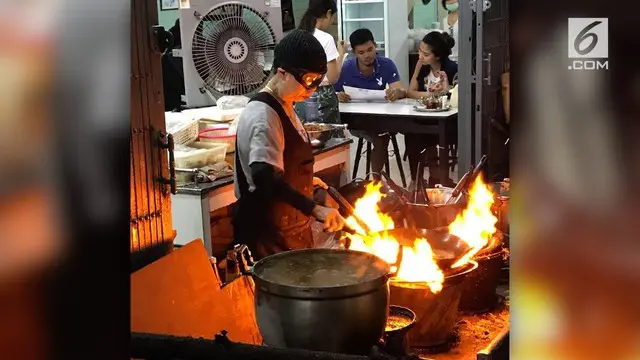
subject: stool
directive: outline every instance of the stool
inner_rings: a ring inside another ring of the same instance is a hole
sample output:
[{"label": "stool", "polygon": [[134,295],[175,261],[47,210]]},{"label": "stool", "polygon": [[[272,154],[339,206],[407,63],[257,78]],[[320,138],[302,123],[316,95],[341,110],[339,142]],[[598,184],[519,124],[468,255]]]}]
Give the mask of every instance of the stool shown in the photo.
[{"label": "stool", "polygon": [[455,167],[458,163],[457,142],[456,144],[449,144],[448,148],[449,154],[449,162],[450,170],[452,173],[455,169]]},{"label": "stool", "polygon": [[[366,174],[369,174],[371,169],[371,163],[370,156],[372,148],[372,144],[363,138],[359,138],[357,148],[352,178],[354,179],[356,178],[363,147],[365,141],[367,142],[366,157]],[[396,159],[400,174],[402,184],[403,188],[407,186],[399,148],[396,137],[396,134],[391,134],[390,137],[391,143],[393,147],[393,152]],[[384,169],[390,177],[390,170],[389,157],[387,156],[384,167]]]}]

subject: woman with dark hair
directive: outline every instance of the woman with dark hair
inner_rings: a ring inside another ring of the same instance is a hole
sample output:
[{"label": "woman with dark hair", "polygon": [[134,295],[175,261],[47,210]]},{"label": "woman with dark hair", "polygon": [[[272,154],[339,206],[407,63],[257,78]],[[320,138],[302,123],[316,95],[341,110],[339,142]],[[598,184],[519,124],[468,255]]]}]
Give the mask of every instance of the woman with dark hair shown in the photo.
[{"label": "woman with dark hair", "polygon": [[[418,99],[429,94],[426,92],[448,92],[449,87],[458,71],[458,64],[449,58],[456,41],[449,34],[436,31],[432,31],[425,36],[419,46],[419,60],[413,74],[408,91],[408,97]],[[428,88],[430,83],[434,85]]]},{"label": "woman with dark hair", "polygon": [[[299,28],[313,34],[316,39],[321,43],[325,51],[327,60],[327,73],[322,82],[316,91],[318,102],[318,106],[319,114],[321,118],[316,120],[327,123],[340,123],[340,119],[338,105],[338,99],[332,85],[338,80],[342,67],[342,63],[346,49],[346,44],[343,40],[336,42],[333,37],[326,31],[332,23],[337,13],[337,6],[335,0],[310,0],[308,7],[300,21]],[[302,102],[296,104],[296,113],[304,120],[311,121],[316,119],[306,119],[305,114],[305,104]]]},{"label": "woman with dark hair", "polygon": [[452,47],[452,52],[450,56],[450,59],[455,62],[458,62],[458,44],[459,40],[458,15],[458,9],[459,5],[458,0],[442,0],[442,6],[447,10],[448,14],[442,21],[442,29],[450,35],[454,39],[456,43]]},{"label": "woman with dark hair", "polygon": [[[419,99],[433,93],[443,94],[449,92],[449,87],[458,71],[457,63],[449,59],[455,41],[449,34],[432,31],[425,36],[419,46],[419,60],[414,71],[407,94],[408,98]],[[439,178],[437,162],[438,135],[405,134],[405,141],[410,167],[412,183],[415,184],[417,173],[417,164],[420,158],[420,153],[426,148],[426,155],[429,165],[429,187],[439,183],[450,185],[451,181],[448,177],[444,179]]]}]

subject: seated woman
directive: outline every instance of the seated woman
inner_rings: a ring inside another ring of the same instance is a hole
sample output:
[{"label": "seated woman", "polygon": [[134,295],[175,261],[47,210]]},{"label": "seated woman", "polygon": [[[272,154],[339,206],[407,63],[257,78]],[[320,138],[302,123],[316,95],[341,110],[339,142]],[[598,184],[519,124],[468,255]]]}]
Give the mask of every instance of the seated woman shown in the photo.
[{"label": "seated woman", "polygon": [[[448,58],[456,41],[448,34],[435,31],[427,34],[423,39],[419,47],[419,60],[417,64],[407,92],[407,98],[419,99],[433,93],[445,94],[449,91],[449,87],[458,71],[458,64]],[[405,141],[412,179],[410,189],[415,185],[417,173],[417,164],[420,159],[420,154],[425,148],[429,167],[429,187],[439,183],[449,185],[452,181],[447,177],[441,180],[437,164],[437,155],[438,135],[432,134],[405,134]]]},{"label": "seated woman", "polygon": [[294,108],[297,114],[304,122],[315,121],[337,124],[341,123],[337,96],[335,91],[333,85],[339,78],[345,53],[347,48],[345,42],[340,40],[336,43],[332,35],[327,32],[334,19],[337,15],[337,6],[335,0],[310,0],[308,7],[300,22],[299,28],[311,33],[322,45],[325,51],[327,59],[327,73],[322,82],[316,91],[318,98],[318,108],[321,119],[307,119],[305,109],[306,105],[304,101],[296,103]]}]

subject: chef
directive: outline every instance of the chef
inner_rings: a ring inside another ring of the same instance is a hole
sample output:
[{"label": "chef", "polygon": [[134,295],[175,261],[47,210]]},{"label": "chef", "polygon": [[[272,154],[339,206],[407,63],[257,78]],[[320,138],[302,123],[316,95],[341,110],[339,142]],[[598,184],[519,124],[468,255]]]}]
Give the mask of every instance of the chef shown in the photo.
[{"label": "chef", "polygon": [[326,54],[318,40],[308,32],[297,29],[287,34],[275,47],[272,77],[265,87],[252,98],[239,117],[237,126],[234,177],[234,190],[238,200],[233,218],[234,241],[248,245],[256,259],[280,252],[297,249],[311,248],[313,244],[311,225],[312,218],[324,223],[325,231],[337,231],[343,228],[345,221],[336,209],[317,205],[312,199],[314,186],[327,187],[321,180],[313,176],[314,158],[309,138],[293,108],[294,102],[305,101],[320,84],[327,70]]}]

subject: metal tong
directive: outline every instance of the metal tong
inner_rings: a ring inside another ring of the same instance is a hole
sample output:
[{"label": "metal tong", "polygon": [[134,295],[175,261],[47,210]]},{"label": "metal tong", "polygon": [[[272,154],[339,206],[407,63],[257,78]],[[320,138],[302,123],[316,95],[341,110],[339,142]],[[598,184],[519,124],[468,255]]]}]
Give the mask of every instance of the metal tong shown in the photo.
[{"label": "metal tong", "polygon": [[487,155],[483,155],[479,162],[476,166],[471,165],[470,170],[466,172],[457,184],[452,193],[451,197],[447,200],[446,205],[457,204],[462,198],[463,192],[472,184],[475,179],[479,174],[487,159]]},{"label": "metal tong", "polygon": [[[351,204],[333,187],[329,186],[327,190],[328,193],[339,205],[345,209],[348,215],[353,217],[357,224],[362,228],[365,233],[371,233],[370,229],[367,225],[360,217],[355,214],[355,210]],[[342,229],[351,234],[355,234],[356,232],[355,230],[347,226]]]},{"label": "metal tong", "polygon": [[[410,200],[409,192],[398,185],[390,178],[390,175],[383,171],[381,173],[385,180],[387,185],[391,188],[399,203],[390,210],[394,210],[399,208],[405,214],[404,218],[405,226],[412,228],[415,227],[415,221],[412,213],[409,209],[411,201]],[[426,193],[424,198],[427,198]]]},{"label": "metal tong", "polygon": [[403,206],[410,202],[409,201],[408,196],[407,198],[408,192],[404,189],[402,188],[398,185],[391,179],[390,175],[385,172],[386,171],[381,171],[381,174],[384,178],[387,184],[394,192],[398,197]]}]

